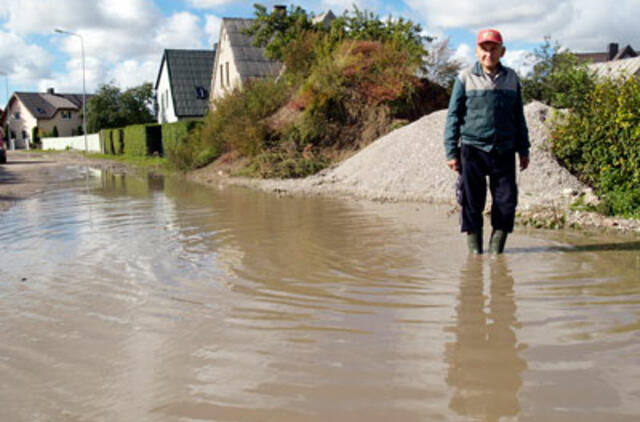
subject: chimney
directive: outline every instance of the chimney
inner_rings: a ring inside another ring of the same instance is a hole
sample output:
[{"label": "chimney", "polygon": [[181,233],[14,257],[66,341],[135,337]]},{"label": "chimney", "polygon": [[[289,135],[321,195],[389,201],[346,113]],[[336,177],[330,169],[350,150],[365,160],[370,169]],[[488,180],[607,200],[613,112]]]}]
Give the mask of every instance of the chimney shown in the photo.
[{"label": "chimney", "polygon": [[55,92],[54,88],[50,87],[52,88],[48,88],[46,92],[48,93],[46,94],[53,94],[51,95],[55,94]]},{"label": "chimney", "polygon": [[610,61],[614,59],[618,53],[619,47],[620,46],[616,43],[610,43],[608,46],[608,61]]},{"label": "chimney", "polygon": [[274,5],[272,10],[272,14],[275,15],[286,16],[287,13],[286,6],[282,5]]}]

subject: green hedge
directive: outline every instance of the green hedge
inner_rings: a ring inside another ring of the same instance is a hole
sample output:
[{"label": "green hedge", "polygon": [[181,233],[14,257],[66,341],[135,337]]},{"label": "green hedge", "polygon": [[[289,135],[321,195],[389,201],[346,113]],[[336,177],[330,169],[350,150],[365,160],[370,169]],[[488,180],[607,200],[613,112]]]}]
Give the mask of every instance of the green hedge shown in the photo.
[{"label": "green hedge", "polygon": [[185,120],[172,123],[168,123],[162,124],[162,131],[161,135],[162,141],[162,148],[165,153],[168,151],[174,151],[177,147],[179,145],[186,140],[190,132],[197,127],[202,126],[203,121],[199,119],[193,119],[189,120]]},{"label": "green hedge", "polygon": [[103,144],[103,150],[105,154],[114,155],[114,144],[113,140],[114,136],[113,133],[116,129],[102,129],[101,132],[101,140]]},{"label": "green hedge", "polygon": [[104,154],[117,155],[125,154],[131,156],[146,156],[157,155],[164,156],[166,151],[171,151],[176,149],[178,145],[185,142],[190,132],[194,129],[202,125],[202,120],[193,119],[174,123],[161,124],[145,124],[131,125],[123,128],[105,129],[101,130],[101,139],[103,143]]},{"label": "green hedge", "polygon": [[131,156],[146,156],[147,154],[146,129],[144,124],[140,124],[138,125],[131,125],[124,128],[124,154]]}]

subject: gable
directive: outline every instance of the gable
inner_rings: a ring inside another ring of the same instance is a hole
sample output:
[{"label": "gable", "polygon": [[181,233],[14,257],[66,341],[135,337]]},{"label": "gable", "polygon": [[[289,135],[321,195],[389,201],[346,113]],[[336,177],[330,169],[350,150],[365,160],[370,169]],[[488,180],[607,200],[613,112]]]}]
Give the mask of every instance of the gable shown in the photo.
[{"label": "gable", "polygon": [[252,78],[263,78],[269,76],[277,77],[283,65],[280,62],[268,60],[265,56],[265,48],[253,46],[254,38],[244,34],[243,31],[251,26],[256,21],[253,19],[225,18],[223,21],[223,30],[228,38],[228,46],[231,48],[235,65],[241,79],[244,80]]},{"label": "gable", "polygon": [[203,116],[207,110],[215,50],[166,50],[163,59],[163,66],[166,62],[166,69],[168,73],[175,113],[178,117],[197,116]]}]

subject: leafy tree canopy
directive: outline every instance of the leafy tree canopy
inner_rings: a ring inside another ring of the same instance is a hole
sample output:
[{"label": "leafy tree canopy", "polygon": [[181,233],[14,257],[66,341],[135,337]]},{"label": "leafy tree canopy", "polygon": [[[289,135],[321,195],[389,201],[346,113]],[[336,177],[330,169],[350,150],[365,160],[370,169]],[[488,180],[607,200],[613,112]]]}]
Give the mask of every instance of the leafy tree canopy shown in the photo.
[{"label": "leafy tree canopy", "polygon": [[313,16],[299,6],[290,6],[289,10],[285,13],[279,10],[269,13],[266,7],[260,4],[255,4],[255,23],[244,32],[248,35],[254,36],[255,45],[266,49],[266,55],[269,59],[281,61],[285,58],[288,46],[307,32],[320,32],[326,35],[325,41],[330,48],[334,47],[341,41],[348,39],[363,41],[387,41],[394,42],[401,50],[406,50],[414,61],[421,63],[428,53],[424,45],[433,39],[423,35],[421,26],[403,18],[394,19],[390,16],[385,20],[371,12],[361,10],[354,5],[352,12],[345,11],[342,15],[333,20],[329,26],[313,23]]},{"label": "leafy tree canopy", "polygon": [[152,111],[152,107],[154,99],[152,85],[151,83],[145,83],[136,87],[130,88],[123,92],[117,87],[111,84],[105,84],[100,87],[96,94],[91,97],[87,104],[88,108],[87,124],[89,132],[94,133],[102,129],[109,128],[115,128],[135,124],[149,123],[154,121],[154,117]]},{"label": "leafy tree canopy", "polygon": [[522,89],[525,102],[537,100],[558,108],[572,108],[579,106],[588,93],[593,90],[595,83],[594,79],[588,70],[586,63],[580,63],[575,55],[569,51],[562,48],[558,42],[552,43],[550,37],[546,36],[543,44],[534,50],[532,57],[535,65],[526,77],[522,79]]}]

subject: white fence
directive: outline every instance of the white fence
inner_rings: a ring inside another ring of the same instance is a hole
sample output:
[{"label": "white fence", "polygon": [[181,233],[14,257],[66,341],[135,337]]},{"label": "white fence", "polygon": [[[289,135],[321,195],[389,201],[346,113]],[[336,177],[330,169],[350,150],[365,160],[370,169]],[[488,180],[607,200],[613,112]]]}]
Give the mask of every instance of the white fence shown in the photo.
[{"label": "white fence", "polygon": [[[42,138],[42,150],[63,150],[70,149],[85,151],[85,139],[83,134],[79,136],[69,137],[46,138]],[[92,134],[86,136],[88,152],[101,152],[100,133]]]}]

